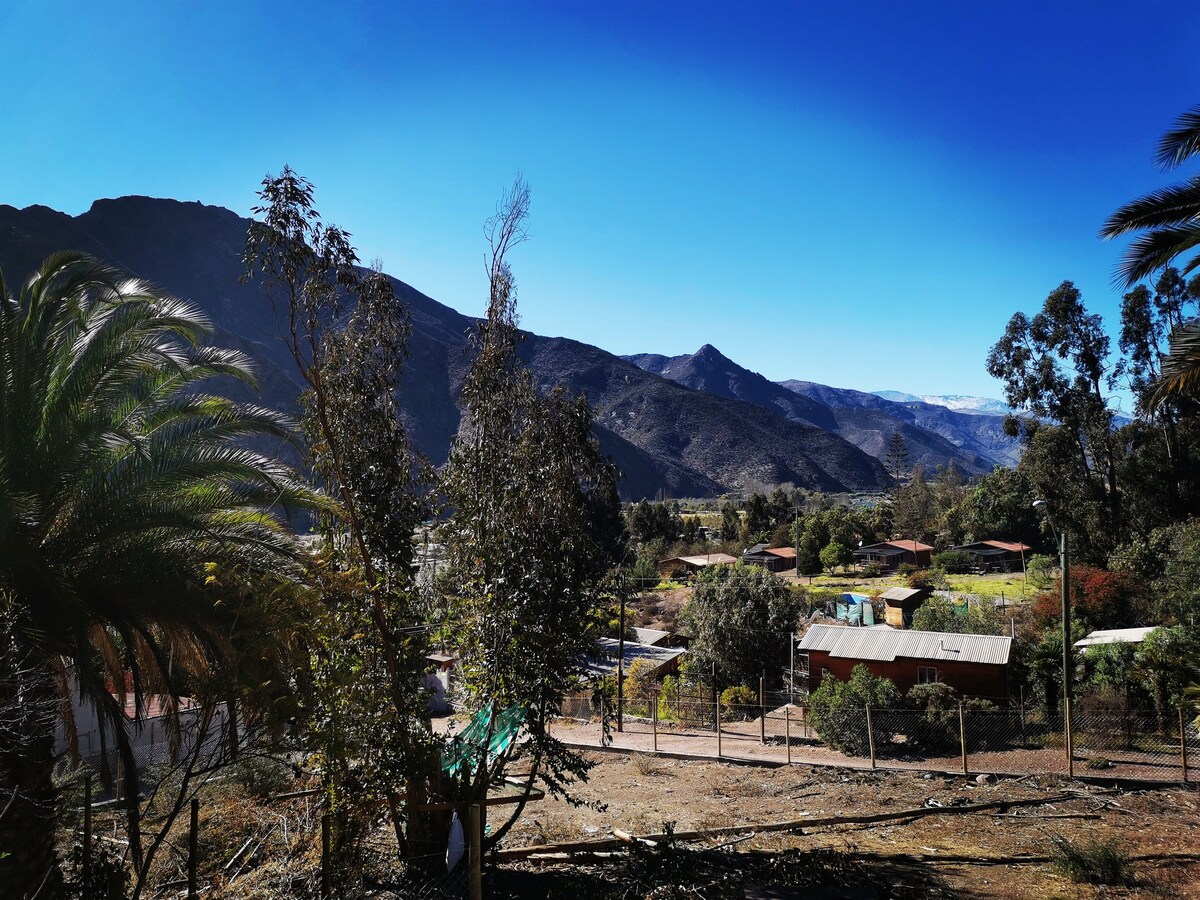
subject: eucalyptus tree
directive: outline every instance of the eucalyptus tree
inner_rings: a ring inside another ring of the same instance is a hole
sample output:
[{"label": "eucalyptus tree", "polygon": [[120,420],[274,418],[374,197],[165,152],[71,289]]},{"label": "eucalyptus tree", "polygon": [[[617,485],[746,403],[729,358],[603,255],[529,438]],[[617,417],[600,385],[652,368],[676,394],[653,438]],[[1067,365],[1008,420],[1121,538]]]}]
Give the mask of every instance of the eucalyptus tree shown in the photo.
[{"label": "eucalyptus tree", "polygon": [[425,840],[425,818],[416,812],[424,796],[435,747],[420,681],[426,665],[427,606],[413,575],[413,532],[426,515],[430,474],[426,463],[411,446],[401,420],[398,398],[411,328],[410,313],[378,266],[362,268],[347,232],[324,222],[315,207],[313,185],[286,166],[279,175],[264,178],[245,249],[246,278],[259,281],[273,306],[283,339],[303,383],[301,426],[307,441],[307,461],[320,485],[341,503],[320,521],[325,544],[311,562],[322,599],[305,736],[323,764],[329,804],[338,814],[334,848],[346,869],[363,853],[362,841],[381,804],[390,810],[398,844],[410,854]]},{"label": "eucalyptus tree", "polygon": [[[578,687],[593,637],[596,610],[609,604],[605,583],[622,527],[613,466],[602,456],[592,431],[593,417],[588,403],[559,389],[540,396],[529,372],[519,360],[515,281],[506,254],[525,239],[530,189],[518,179],[487,224],[489,296],[487,311],[472,338],[474,359],[461,391],[462,419],[439,485],[451,514],[441,530],[449,559],[447,636],[459,647],[464,698],[474,705],[523,706],[531,760],[528,785],[538,779],[555,792],[563,792],[572,779],[586,774],[586,761],[553,737],[548,727],[566,693]],[[496,842],[521,812],[519,805],[510,820],[489,839]],[[473,786],[475,792],[487,790],[486,779]]]},{"label": "eucalyptus tree", "polygon": [[[120,758],[130,830],[131,863],[140,869],[143,853],[137,822],[138,781],[125,710],[130,698],[136,723],[145,713],[147,695],[157,694],[172,712],[183,694],[202,697],[238,659],[232,624],[238,608],[213,582],[214,574],[247,583],[300,577],[295,539],[278,516],[288,504],[311,504],[316,498],[286,466],[247,447],[246,438],[290,439],[288,421],[261,407],[235,403],[204,389],[218,375],[254,383],[250,362],[237,352],[198,345],[210,327],[196,308],[80,253],[55,253],[13,295],[0,277],[0,595],[6,610],[0,652],[22,704],[41,711],[48,702],[60,710],[67,737],[74,744],[73,695],[93,705]],[[54,730],[45,716],[31,715],[19,742],[0,732],[0,895],[54,897],[62,886],[54,855]]]}]

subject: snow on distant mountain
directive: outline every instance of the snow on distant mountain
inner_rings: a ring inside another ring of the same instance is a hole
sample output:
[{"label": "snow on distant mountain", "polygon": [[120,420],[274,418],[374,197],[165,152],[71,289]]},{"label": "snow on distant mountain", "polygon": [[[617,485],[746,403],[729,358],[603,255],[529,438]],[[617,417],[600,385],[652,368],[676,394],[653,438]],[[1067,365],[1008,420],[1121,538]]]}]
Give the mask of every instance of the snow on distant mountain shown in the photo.
[{"label": "snow on distant mountain", "polygon": [[963,395],[917,395],[891,390],[881,390],[870,392],[892,402],[905,403],[920,402],[944,407],[961,413],[972,414],[1005,416],[1013,411],[1000,400]]}]

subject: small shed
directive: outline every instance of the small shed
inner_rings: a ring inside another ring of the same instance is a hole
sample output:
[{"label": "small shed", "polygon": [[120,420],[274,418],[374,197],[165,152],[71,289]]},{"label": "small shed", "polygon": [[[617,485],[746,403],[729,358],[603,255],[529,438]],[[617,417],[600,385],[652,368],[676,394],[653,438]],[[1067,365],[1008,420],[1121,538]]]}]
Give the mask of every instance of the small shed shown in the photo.
[{"label": "small shed", "polygon": [[874,676],[889,678],[903,694],[918,683],[945,683],[963,695],[1003,701],[1008,699],[1010,687],[1009,666],[1012,638],[1005,636],[959,634],[908,630],[903,631],[818,624],[810,627],[796,649],[804,658],[800,666],[808,670],[809,690],[816,690],[826,676],[848,681],[855,666],[864,665]]},{"label": "small shed", "polygon": [[[644,644],[631,641],[624,641],[623,670],[628,672],[633,663],[639,659],[646,660],[651,664],[653,677],[659,679],[677,672],[680,659],[687,651],[682,648]],[[593,678],[613,675],[617,674],[621,648],[619,640],[615,638],[600,638],[596,642],[585,663],[586,673]]]},{"label": "small shed", "polygon": [[897,569],[903,563],[919,568],[930,567],[933,547],[913,540],[897,540],[882,542],[858,548],[853,553],[858,564],[866,566],[876,566],[886,571]]},{"label": "small shed", "polygon": [[983,540],[955,547],[951,549],[969,554],[973,557],[980,568],[989,571],[1011,572],[1023,570],[1026,556],[1033,549],[1029,546],[1018,542],[995,540]]},{"label": "small shed", "polygon": [[885,605],[885,622],[892,627],[900,629],[912,627],[913,615],[916,609],[920,607],[929,596],[929,590],[921,588],[913,588],[893,587],[883,592],[880,596]]}]

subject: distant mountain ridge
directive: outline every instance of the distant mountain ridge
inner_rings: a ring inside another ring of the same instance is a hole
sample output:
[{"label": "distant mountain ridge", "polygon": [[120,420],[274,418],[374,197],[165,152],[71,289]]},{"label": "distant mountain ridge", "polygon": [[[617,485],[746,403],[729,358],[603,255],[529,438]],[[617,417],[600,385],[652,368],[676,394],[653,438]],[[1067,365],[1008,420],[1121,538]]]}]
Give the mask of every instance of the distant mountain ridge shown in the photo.
[{"label": "distant mountain ridge", "polygon": [[805,422],[837,433],[876,458],[884,458],[892,433],[899,431],[907,443],[913,464],[920,463],[928,470],[953,464],[970,475],[989,471],[996,465],[1012,465],[1019,459],[1019,443],[1004,433],[1002,416],[960,412],[924,402],[898,403],[867,393],[803,381],[772,382],[725,357],[714,346],[707,344],[694,353],[671,357],[658,354],[638,354],[624,357],[648,371],[704,391],[749,402],[774,411],[792,421]]},{"label": "distant mountain ridge", "polygon": [[941,406],[963,413],[1005,416],[1013,413],[1012,409],[1001,400],[964,395],[916,395],[894,390],[879,390],[870,392],[889,401],[904,403],[912,403],[917,402]]},{"label": "distant mountain ridge", "polygon": [[[624,472],[621,490],[625,498],[711,496],[759,485],[789,482],[801,487],[837,492],[885,490],[892,482],[879,460],[837,434],[807,419],[790,419],[776,410],[726,394],[697,390],[649,372],[599,348],[575,341],[526,333],[520,351],[541,388],[564,385],[573,392],[586,394],[596,411],[596,437]],[[260,402],[294,414],[300,387],[269,303],[258,284],[241,284],[241,256],[249,221],[226,209],[190,202],[139,197],[97,200],[87,212],[75,217],[39,205],[21,209],[0,205],[0,266],[12,291],[54,250],[73,249],[89,252],[198,305],[214,322],[213,344],[241,349],[256,361],[262,385]],[[396,294],[411,306],[413,327],[401,405],[411,439],[435,464],[443,462],[459,421],[457,398],[469,363],[468,340],[474,321],[394,278]],[[798,396],[791,403],[817,414],[819,409]],[[243,386],[228,385],[230,393],[251,396]]]}]

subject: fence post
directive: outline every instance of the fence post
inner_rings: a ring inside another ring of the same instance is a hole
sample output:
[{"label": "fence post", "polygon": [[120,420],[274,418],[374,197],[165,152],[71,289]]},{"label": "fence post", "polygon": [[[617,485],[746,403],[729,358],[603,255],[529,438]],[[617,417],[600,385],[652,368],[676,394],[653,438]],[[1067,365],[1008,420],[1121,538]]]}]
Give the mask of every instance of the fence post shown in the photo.
[{"label": "fence post", "polygon": [[804,736],[807,740],[809,736],[809,728],[807,718],[807,706],[802,706],[801,709],[802,719],[804,730]]},{"label": "fence post", "polygon": [[865,708],[866,712],[866,721],[868,736],[868,740],[871,766],[872,770],[876,768],[876,750],[873,729],[873,724],[870,704],[867,703]]},{"label": "fence post", "polygon": [[481,852],[482,833],[480,806],[476,803],[469,806],[470,848],[470,892],[471,900],[481,900],[482,896]]},{"label": "fence post", "polygon": [[788,765],[791,766],[791,753],[790,730],[790,704],[785,705],[785,732],[786,760]]},{"label": "fence post", "polygon": [[602,748],[605,744],[606,725],[605,718],[604,698],[602,694],[599,699],[599,712],[600,728],[599,743]]},{"label": "fence post", "polygon": [[1179,717],[1180,752],[1182,775],[1183,782],[1187,784],[1188,776],[1187,741],[1186,726],[1183,707],[1181,706],[1178,711]]},{"label": "fence post", "polygon": [[760,743],[765,745],[765,674],[760,677],[759,703],[760,719]]},{"label": "fence post", "polygon": [[82,880],[85,885],[90,884],[92,829],[92,772],[86,772],[84,776],[84,806]]},{"label": "fence post", "polygon": [[1072,701],[1069,696],[1064,698],[1064,707],[1065,711],[1064,724],[1064,736],[1066,749],[1068,777],[1073,779],[1073,744],[1072,721]]},{"label": "fence post", "polygon": [[717,758],[720,759],[722,755],[722,736],[720,706],[720,695],[716,693],[714,686],[715,704],[715,716],[716,726],[717,748]]},{"label": "fence post", "polygon": [[321,818],[321,894],[322,900],[328,900],[331,895],[331,872],[330,849],[330,813],[324,813]]},{"label": "fence post", "polygon": [[1021,744],[1022,748],[1025,748],[1027,744],[1026,731],[1026,721],[1024,699],[1022,686],[1020,700],[1020,708]]},{"label": "fence post", "polygon": [[653,751],[658,752],[658,696],[657,692],[651,692],[652,713],[653,743]]},{"label": "fence post", "polygon": [[963,704],[959,701],[958,710],[960,730],[960,741],[962,760],[962,768],[964,776],[969,775],[968,762],[967,744],[965,732],[965,716]]},{"label": "fence post", "polygon": [[189,838],[188,842],[187,897],[191,900],[197,897],[198,827],[199,799],[194,796],[191,800]]}]

